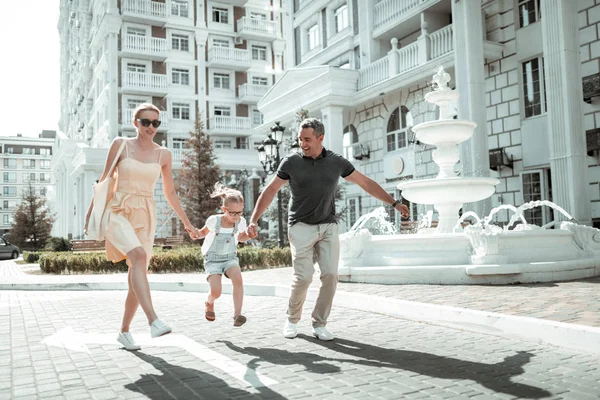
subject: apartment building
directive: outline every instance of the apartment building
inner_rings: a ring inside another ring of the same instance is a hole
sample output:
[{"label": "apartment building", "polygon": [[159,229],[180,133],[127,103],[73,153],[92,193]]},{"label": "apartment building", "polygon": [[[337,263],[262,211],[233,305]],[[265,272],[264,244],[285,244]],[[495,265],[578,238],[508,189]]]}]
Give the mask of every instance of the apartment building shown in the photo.
[{"label": "apartment building", "polygon": [[[600,82],[598,23],[600,19],[600,1],[534,0],[310,0],[286,2],[286,13],[290,16],[284,27],[290,43],[285,54],[290,66],[258,105],[266,123],[256,131],[265,131],[274,120],[289,125],[294,111],[303,106],[313,116],[322,118],[326,127],[325,146],[350,158],[358,169],[378,182],[394,197],[403,198],[396,185],[402,180],[434,177],[438,171],[432,159],[432,148],[419,142],[410,128],[416,124],[438,118],[437,109],[423,100],[433,75],[440,65],[453,76],[449,86],[461,92],[456,108],[456,118],[474,120],[478,124],[473,138],[460,146],[461,161],[455,168],[461,176],[495,176],[501,180],[494,195],[486,201],[466,206],[483,216],[494,206],[505,204],[519,205],[532,200],[551,200],[563,207],[579,222],[600,225]],[[350,227],[359,216],[382,204],[354,185],[348,185],[346,203],[348,209],[346,223]],[[537,208],[526,213],[529,222],[544,226],[555,217],[550,209]],[[413,221],[419,218],[432,207],[404,202],[410,206]],[[504,210],[497,214],[496,223],[507,222],[511,212]],[[390,209],[390,218],[399,217]]]},{"label": "apartment building", "polygon": [[46,198],[48,206],[53,209],[54,180],[52,179],[51,168],[52,148],[56,131],[43,131],[38,138],[33,137],[11,136],[0,137],[0,155],[2,167],[2,176],[0,194],[0,235],[8,233],[13,222],[14,213],[22,200],[22,196],[30,190],[35,194]]},{"label": "apartment building", "polygon": [[[82,237],[85,213],[91,199],[91,186],[101,175],[108,146],[116,136],[130,137],[136,135],[132,122],[134,109],[142,102],[150,102],[160,107],[162,123],[155,140],[172,151],[175,175],[181,166],[184,145],[197,118],[202,121],[214,144],[217,161],[227,178],[240,175],[241,170],[261,169],[255,149],[263,138],[254,136],[253,127],[264,123],[256,104],[276,81],[284,69],[284,42],[282,32],[282,10],[280,0],[226,0],[216,1],[194,0],[61,0],[59,28],[61,43],[61,132],[56,138],[53,168],[60,183],[57,188],[57,202],[61,218],[54,234],[66,237]],[[179,233],[179,225],[165,199],[160,181],[156,191],[159,237],[168,236]]]}]

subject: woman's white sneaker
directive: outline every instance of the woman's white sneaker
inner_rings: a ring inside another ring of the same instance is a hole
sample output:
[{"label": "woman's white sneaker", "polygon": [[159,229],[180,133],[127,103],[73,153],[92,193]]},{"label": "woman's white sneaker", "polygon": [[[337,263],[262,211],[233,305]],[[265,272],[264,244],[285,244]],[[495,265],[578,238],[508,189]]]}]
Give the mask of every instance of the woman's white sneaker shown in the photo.
[{"label": "woman's white sneaker", "polygon": [[141,346],[137,344],[130,333],[131,332],[120,332],[117,338],[117,341],[121,343],[124,347],[127,350],[132,351],[136,351],[141,349]]},{"label": "woman's white sneaker", "polygon": [[335,339],[335,336],[324,327],[313,327],[312,331],[313,335],[314,336],[320,340],[325,341],[330,341]]},{"label": "woman's white sneaker", "polygon": [[154,338],[162,336],[172,332],[172,328],[164,323],[164,322],[157,318],[157,319],[152,322],[151,327],[151,337]]}]

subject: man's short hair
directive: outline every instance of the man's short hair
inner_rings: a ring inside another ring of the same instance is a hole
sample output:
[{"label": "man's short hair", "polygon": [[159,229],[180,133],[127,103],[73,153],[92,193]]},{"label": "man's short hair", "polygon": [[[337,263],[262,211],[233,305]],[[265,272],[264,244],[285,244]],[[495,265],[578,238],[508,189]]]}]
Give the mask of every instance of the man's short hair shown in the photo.
[{"label": "man's short hair", "polygon": [[307,128],[311,128],[313,129],[316,136],[319,136],[324,135],[324,126],[322,122],[318,119],[316,118],[305,118],[300,124],[301,129]]}]

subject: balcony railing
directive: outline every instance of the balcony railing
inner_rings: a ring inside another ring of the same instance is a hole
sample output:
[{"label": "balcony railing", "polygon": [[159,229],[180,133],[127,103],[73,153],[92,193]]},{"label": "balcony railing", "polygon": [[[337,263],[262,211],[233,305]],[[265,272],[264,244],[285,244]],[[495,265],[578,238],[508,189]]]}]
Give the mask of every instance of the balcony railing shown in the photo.
[{"label": "balcony railing", "polygon": [[221,116],[215,116],[209,119],[209,129],[212,133],[216,132],[231,133],[241,132],[248,133],[251,129],[251,120],[247,117]]},{"label": "balcony railing", "polygon": [[[122,124],[131,126],[133,122],[133,116],[134,110],[132,109],[124,109],[122,115]],[[159,128],[157,129],[162,130],[168,127],[168,114],[165,110],[164,112],[161,112],[160,116],[161,124]]]},{"label": "balcony railing", "polygon": [[164,1],[163,3],[147,0],[123,0],[121,8],[123,14],[129,13],[161,18],[166,18],[167,14],[166,11],[166,7]]},{"label": "balcony railing", "polygon": [[362,90],[385,80],[410,70],[453,51],[453,34],[452,25],[447,26],[430,34],[425,33],[415,42],[405,47],[391,51],[388,55],[366,66],[359,71],[359,76],[358,89]]},{"label": "balcony railing", "polygon": [[161,55],[166,56],[167,50],[167,39],[146,36],[130,35],[126,35],[122,37],[122,51],[125,51],[143,53],[153,55]]},{"label": "balcony railing", "polygon": [[374,30],[394,20],[398,20],[401,15],[422,4],[424,0],[382,0],[374,6],[374,16],[373,14]]},{"label": "balcony railing", "polygon": [[133,72],[128,71],[124,73],[123,88],[130,89],[134,89],[153,91],[166,92],[168,87],[167,80],[167,76],[163,74],[157,74]]},{"label": "balcony railing", "polygon": [[261,99],[267,92],[271,86],[250,84],[246,83],[239,86],[238,89],[238,96],[240,100],[244,100],[257,101]]},{"label": "balcony railing", "polygon": [[247,50],[230,47],[212,47],[208,53],[208,63],[223,63],[231,65],[232,63],[240,65],[238,64],[250,65],[250,54]]},{"label": "balcony railing", "polygon": [[247,33],[255,33],[269,35],[277,35],[277,25],[276,21],[272,21],[253,18],[248,17],[244,16],[238,20],[237,25],[238,33],[242,34]]}]

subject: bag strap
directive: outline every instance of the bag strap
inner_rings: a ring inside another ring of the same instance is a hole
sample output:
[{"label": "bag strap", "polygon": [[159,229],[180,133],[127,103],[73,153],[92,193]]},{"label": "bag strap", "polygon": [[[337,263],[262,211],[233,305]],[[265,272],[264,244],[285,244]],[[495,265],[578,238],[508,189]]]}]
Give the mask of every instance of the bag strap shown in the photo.
[{"label": "bag strap", "polygon": [[119,158],[126,144],[127,140],[127,139],[124,138],[120,147],[119,148],[117,153],[110,168],[108,172],[107,177],[108,178],[112,176],[114,172],[114,168],[115,168]]}]

